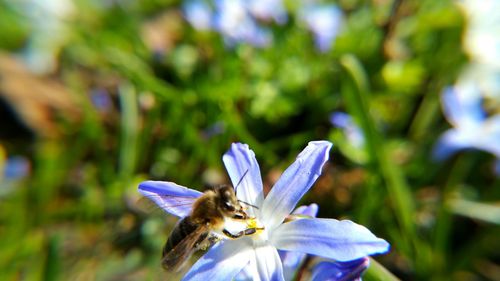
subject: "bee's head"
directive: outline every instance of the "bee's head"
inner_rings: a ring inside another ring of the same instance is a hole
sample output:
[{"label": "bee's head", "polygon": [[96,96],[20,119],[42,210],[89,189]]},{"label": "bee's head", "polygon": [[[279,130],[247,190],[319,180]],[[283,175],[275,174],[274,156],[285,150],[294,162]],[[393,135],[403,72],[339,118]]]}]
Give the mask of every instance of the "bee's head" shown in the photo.
[{"label": "bee's head", "polygon": [[219,207],[225,216],[226,216],[238,219],[243,219],[247,217],[235,194],[234,190],[231,186],[223,185],[216,188],[216,193],[218,194],[220,203]]}]

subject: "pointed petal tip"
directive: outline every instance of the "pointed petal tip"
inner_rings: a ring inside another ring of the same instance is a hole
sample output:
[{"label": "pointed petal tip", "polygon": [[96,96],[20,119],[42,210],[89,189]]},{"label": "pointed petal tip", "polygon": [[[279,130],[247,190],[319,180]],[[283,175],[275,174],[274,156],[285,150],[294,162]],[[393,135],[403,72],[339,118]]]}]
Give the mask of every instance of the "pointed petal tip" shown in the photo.
[{"label": "pointed petal tip", "polygon": [[310,141],[308,144],[308,146],[312,146],[316,149],[322,150],[327,153],[328,153],[333,145],[334,144],[329,141],[321,140],[317,141]]},{"label": "pointed petal tip", "polygon": [[231,143],[231,149],[240,149],[249,150],[249,145],[245,143],[237,142],[233,143]]},{"label": "pointed petal tip", "polygon": [[139,192],[143,191],[147,191],[151,186],[154,182],[155,181],[147,180],[149,181],[144,181],[140,183],[139,182],[138,188]]},{"label": "pointed petal tip", "polygon": [[263,195],[263,188],[262,179],[259,166],[253,150],[251,150],[248,144],[240,143],[232,143],[228,151],[223,155],[222,160],[230,177],[236,193],[239,199],[251,204],[258,206],[260,206],[262,201],[264,200]]},{"label": "pointed petal tip", "polygon": [[385,240],[381,238],[378,238],[379,241],[377,241],[378,245],[378,250],[376,250],[371,254],[370,255],[384,254],[389,252],[390,250],[390,244]]},{"label": "pointed petal tip", "polygon": [[330,141],[312,141],[307,144],[309,145],[297,156],[297,159],[303,161],[309,159],[316,163],[315,167],[311,171],[318,175],[321,175],[323,165],[327,162],[329,158],[329,154],[330,150],[333,145]]},{"label": "pointed petal tip", "polygon": [[324,146],[330,148],[332,148],[330,147],[334,145],[329,141],[323,140],[318,140],[316,141],[311,141],[307,144],[313,145]]}]

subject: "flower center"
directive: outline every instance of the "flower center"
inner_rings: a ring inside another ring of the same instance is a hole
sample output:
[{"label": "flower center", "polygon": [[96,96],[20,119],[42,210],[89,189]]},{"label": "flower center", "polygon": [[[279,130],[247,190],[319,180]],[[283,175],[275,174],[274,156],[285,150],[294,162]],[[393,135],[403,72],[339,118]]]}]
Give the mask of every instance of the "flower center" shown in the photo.
[{"label": "flower center", "polygon": [[247,225],[247,229],[253,229],[257,230],[253,234],[249,235],[252,239],[254,243],[254,245],[258,244],[262,244],[264,242],[268,240],[268,232],[263,224],[256,218],[251,218],[246,220]]}]

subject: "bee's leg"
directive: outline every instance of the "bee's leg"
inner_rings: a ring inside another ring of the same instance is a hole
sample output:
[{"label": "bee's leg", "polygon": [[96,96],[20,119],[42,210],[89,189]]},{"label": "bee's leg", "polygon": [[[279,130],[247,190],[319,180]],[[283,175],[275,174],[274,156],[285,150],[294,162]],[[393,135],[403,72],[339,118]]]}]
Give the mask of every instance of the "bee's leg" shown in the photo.
[{"label": "bee's leg", "polygon": [[259,230],[263,230],[265,228],[248,228],[246,229],[235,234],[234,234],[230,232],[226,229],[223,229],[222,233],[230,238],[235,239],[245,235],[251,235],[255,233]]}]

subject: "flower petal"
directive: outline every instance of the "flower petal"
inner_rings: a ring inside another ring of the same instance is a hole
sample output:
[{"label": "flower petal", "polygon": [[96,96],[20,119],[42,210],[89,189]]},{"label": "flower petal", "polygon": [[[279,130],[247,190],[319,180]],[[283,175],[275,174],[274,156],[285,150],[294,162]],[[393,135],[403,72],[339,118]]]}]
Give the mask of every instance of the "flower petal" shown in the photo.
[{"label": "flower petal", "polygon": [[248,263],[253,254],[253,250],[250,245],[248,239],[238,239],[236,240],[226,240],[220,242],[213,247],[202,257],[194,264],[182,280],[198,281],[225,280],[232,280]]},{"label": "flower petal", "polygon": [[500,158],[500,143],[499,145],[500,137],[500,114],[489,117],[485,122],[483,122],[481,127],[480,132],[475,138],[476,142],[475,147],[493,154],[498,158]]},{"label": "flower petal", "polygon": [[[292,280],[295,275],[297,270],[300,265],[304,260],[307,255],[300,252],[290,251],[286,251],[280,250],[279,253],[283,266],[285,280]],[[314,203],[308,206],[304,205],[299,207],[294,211],[290,217],[290,219],[298,219],[310,217],[316,217],[318,210],[318,205]]]},{"label": "flower petal", "polygon": [[307,253],[333,259],[339,261],[348,261],[370,255],[389,251],[389,245],[385,240],[378,238],[366,228],[351,221],[346,220],[340,221],[332,219],[300,219],[280,225],[274,232],[271,238],[271,243],[279,249]]},{"label": "flower petal", "polygon": [[254,255],[251,259],[246,269],[247,274],[251,277],[249,280],[274,281],[282,281],[284,280],[282,264],[276,248],[270,245],[261,246],[255,247],[253,251]]},{"label": "flower petal", "polygon": [[497,159],[494,164],[493,170],[496,175],[499,176],[500,176],[500,159]]},{"label": "flower petal", "polygon": [[319,208],[317,204],[313,203],[309,205],[303,205],[294,210],[292,214],[295,215],[310,217],[315,217],[317,216],[318,208]]},{"label": "flower petal", "polygon": [[184,217],[189,215],[194,201],[204,193],[178,185],[172,182],[156,181],[146,181],[139,184],[138,188],[140,193],[154,202],[165,211],[179,217]]},{"label": "flower petal", "polygon": [[213,13],[210,8],[210,7],[206,2],[197,0],[188,1],[184,2],[183,7],[183,11],[186,19],[195,29],[200,30],[207,30],[211,29],[212,25],[212,21]]},{"label": "flower petal", "polygon": [[362,148],[365,143],[365,137],[362,130],[355,122],[351,116],[346,113],[342,112],[335,112],[330,115],[330,122],[335,126],[341,129],[346,138],[354,147],[358,148]]},{"label": "flower petal", "polygon": [[297,252],[293,251],[288,251],[280,250],[279,253],[282,262],[285,280],[293,280],[294,276],[295,276],[300,265],[305,259],[307,255],[304,253]]},{"label": "flower petal", "polygon": [[[263,194],[263,185],[259,166],[253,151],[249,149],[248,145],[239,143],[233,143],[228,151],[223,155],[223,160],[236,192],[239,199],[247,203],[260,207],[264,199]],[[253,216],[253,209],[249,207],[248,211],[249,215]]]},{"label": "flower petal", "polygon": [[336,5],[313,5],[311,4],[304,7],[299,14],[299,19],[305,23],[314,35],[316,46],[321,52],[325,52],[329,50],[333,44],[333,43],[339,32],[343,22],[342,16],[342,12]]},{"label": "flower petal", "polygon": [[354,281],[361,280],[361,276],[368,267],[371,260],[367,257],[347,262],[324,261],[319,263],[314,267],[312,275],[312,281],[345,281],[352,280]]},{"label": "flower petal", "polygon": [[285,218],[293,210],[297,203],[301,198],[309,189],[321,173],[324,163],[328,160],[329,152],[332,145],[329,141],[314,141],[309,143],[307,147],[299,154],[295,162],[285,171],[266,197],[261,209],[263,222],[266,227],[271,229],[280,224]]},{"label": "flower petal", "polygon": [[449,87],[444,90],[441,96],[441,102],[445,116],[454,127],[468,128],[476,126],[485,119],[485,114],[481,106],[481,97],[475,84],[467,83],[461,83],[463,84],[453,87]]},{"label": "flower petal", "polygon": [[435,145],[432,154],[434,159],[438,161],[442,161],[448,158],[458,151],[462,149],[468,148],[472,147],[473,140],[477,134],[477,130],[468,130],[450,129],[443,133]]}]

